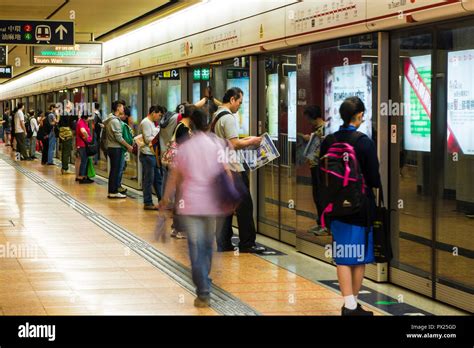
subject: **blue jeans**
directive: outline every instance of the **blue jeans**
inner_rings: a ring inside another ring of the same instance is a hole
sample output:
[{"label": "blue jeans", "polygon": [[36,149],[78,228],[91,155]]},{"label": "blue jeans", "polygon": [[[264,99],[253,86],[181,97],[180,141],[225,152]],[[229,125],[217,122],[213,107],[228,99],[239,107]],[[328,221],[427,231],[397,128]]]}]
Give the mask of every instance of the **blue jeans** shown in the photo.
[{"label": "blue jeans", "polygon": [[165,192],[167,179],[168,179],[168,169],[164,166],[163,165],[161,169],[162,173],[162,186],[161,195],[163,196]]},{"label": "blue jeans", "polygon": [[110,159],[110,167],[108,187],[108,193],[113,194],[118,193],[118,189],[120,186],[119,180],[120,168],[122,153],[122,148],[113,148],[109,147],[107,150],[107,154]]},{"label": "blue jeans", "polygon": [[56,139],[55,135],[54,130],[52,130],[49,135],[49,139],[48,156],[48,164],[53,164],[54,150],[55,152],[56,144]]},{"label": "blue jeans", "polygon": [[87,157],[87,155],[85,147],[81,147],[77,149],[81,159],[79,172],[79,176],[83,177],[87,177],[88,155]]},{"label": "blue jeans", "polygon": [[217,218],[214,216],[198,216],[182,215],[179,219],[182,226],[187,235],[189,254],[191,262],[193,284],[195,284],[197,296],[203,298],[209,298],[211,289],[211,280],[209,276],[211,269],[213,245],[217,229],[222,222],[222,218]]},{"label": "blue jeans", "polygon": [[152,192],[152,187],[154,187],[156,193],[159,201],[161,199],[162,177],[160,168],[158,168],[156,159],[154,155],[148,155],[140,154],[140,160],[142,164],[143,176],[143,199],[145,205],[153,205]]},{"label": "blue jeans", "polygon": [[120,160],[119,169],[118,185],[119,189],[121,186],[123,175],[126,167],[125,154],[122,150],[122,155]]}]

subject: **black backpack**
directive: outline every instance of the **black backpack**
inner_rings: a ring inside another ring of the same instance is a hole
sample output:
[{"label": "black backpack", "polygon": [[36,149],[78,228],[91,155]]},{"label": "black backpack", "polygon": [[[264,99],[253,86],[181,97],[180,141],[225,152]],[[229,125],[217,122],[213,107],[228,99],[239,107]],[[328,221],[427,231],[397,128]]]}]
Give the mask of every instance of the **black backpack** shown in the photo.
[{"label": "black backpack", "polygon": [[28,118],[25,124],[26,131],[26,135],[28,139],[32,138],[33,134],[33,132],[31,126],[31,118]]},{"label": "black backpack", "polygon": [[319,198],[324,211],[320,212],[322,226],[325,227],[325,215],[331,218],[349,216],[360,212],[367,208],[368,200],[366,194],[367,189],[364,180],[354,147],[357,141],[366,134],[357,131],[350,134],[349,140],[345,141],[339,140],[333,135],[329,135],[326,139],[329,143],[329,147],[326,154],[320,158],[320,171]]}]

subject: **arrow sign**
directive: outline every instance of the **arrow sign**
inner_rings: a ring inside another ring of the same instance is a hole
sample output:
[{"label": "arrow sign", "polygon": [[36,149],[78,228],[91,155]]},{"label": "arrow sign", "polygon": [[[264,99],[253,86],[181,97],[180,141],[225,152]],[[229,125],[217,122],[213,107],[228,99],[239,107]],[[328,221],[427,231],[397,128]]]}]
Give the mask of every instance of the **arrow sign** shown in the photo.
[{"label": "arrow sign", "polygon": [[26,45],[30,46],[49,45],[60,45],[73,46],[75,42],[74,37],[74,21],[68,21],[34,20],[0,20],[0,44],[13,45]]},{"label": "arrow sign", "polygon": [[60,39],[62,42],[63,38],[63,35],[68,33],[67,29],[61,24],[55,31],[57,33],[59,32]]}]

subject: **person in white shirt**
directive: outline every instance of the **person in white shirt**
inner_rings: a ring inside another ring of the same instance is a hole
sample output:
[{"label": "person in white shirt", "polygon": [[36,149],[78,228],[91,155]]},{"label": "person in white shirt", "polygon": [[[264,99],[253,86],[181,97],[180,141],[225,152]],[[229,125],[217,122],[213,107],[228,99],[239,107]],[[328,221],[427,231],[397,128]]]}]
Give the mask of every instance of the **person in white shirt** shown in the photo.
[{"label": "person in white shirt", "polygon": [[15,136],[17,143],[17,152],[19,152],[21,156],[21,160],[28,160],[29,158],[27,153],[25,144],[26,138],[25,117],[23,112],[24,108],[24,104],[20,102],[17,106],[18,111],[14,114],[14,122]]},{"label": "person in white shirt", "polygon": [[[31,159],[35,159],[36,149],[37,133],[39,129],[39,125],[36,116],[34,113],[30,119],[30,125],[32,132],[32,136],[30,140],[30,157]],[[41,116],[42,111],[38,110],[37,114]]]},{"label": "person in white shirt", "polygon": [[145,145],[140,148],[140,160],[143,170],[143,188],[144,210],[157,210],[157,207],[153,204],[152,193],[152,187],[154,187],[159,201],[161,197],[162,176],[153,148],[152,142],[159,133],[159,127],[154,124],[158,123],[165,111],[163,107],[158,105],[154,105],[149,108],[149,113],[146,118],[144,118],[140,125],[140,133],[143,137],[143,141]]}]

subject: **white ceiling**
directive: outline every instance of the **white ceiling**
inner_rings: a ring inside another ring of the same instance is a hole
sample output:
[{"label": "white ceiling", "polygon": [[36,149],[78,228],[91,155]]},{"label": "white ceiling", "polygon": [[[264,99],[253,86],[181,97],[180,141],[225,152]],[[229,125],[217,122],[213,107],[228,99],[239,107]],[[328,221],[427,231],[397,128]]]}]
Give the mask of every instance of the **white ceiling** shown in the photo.
[{"label": "white ceiling", "polygon": [[[31,20],[37,19],[66,20],[75,20],[75,42],[89,42],[92,34],[96,38],[156,9],[167,4],[172,5],[164,10],[168,12],[174,9],[173,1],[165,0],[0,0],[0,20],[26,19]],[[8,46],[8,64],[13,65],[14,77],[31,69],[28,46]],[[15,66],[16,58],[20,58],[21,66]],[[6,79],[0,79],[0,84],[6,82]],[[195,1],[185,1],[185,3],[191,4]],[[130,28],[123,28],[124,32]],[[160,14],[154,13],[152,17]],[[183,7],[183,1],[179,6]]]}]

